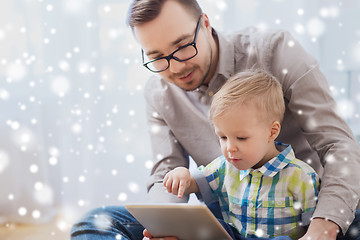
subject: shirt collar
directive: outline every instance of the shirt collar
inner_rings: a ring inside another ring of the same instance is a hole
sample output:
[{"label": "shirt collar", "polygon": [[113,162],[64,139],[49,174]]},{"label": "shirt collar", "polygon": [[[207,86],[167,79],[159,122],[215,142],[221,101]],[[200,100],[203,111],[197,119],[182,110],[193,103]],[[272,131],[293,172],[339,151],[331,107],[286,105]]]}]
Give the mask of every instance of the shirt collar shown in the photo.
[{"label": "shirt collar", "polygon": [[212,31],[212,35],[217,43],[218,41],[219,57],[217,67],[214,75],[210,81],[208,85],[202,85],[198,87],[195,91],[203,95],[207,95],[211,97],[218,91],[230,76],[234,74],[235,70],[235,57],[234,44],[230,41],[223,35],[219,33],[213,28]]},{"label": "shirt collar", "polygon": [[213,36],[218,42],[219,53],[219,57],[216,71],[213,77],[210,81],[209,83],[209,87],[204,87],[202,90],[200,86],[200,90],[210,91],[215,94],[218,90],[225,82],[230,76],[234,74],[235,70],[235,66],[234,62],[235,56],[234,46],[232,42],[228,40],[221,34],[217,32],[213,29]]},{"label": "shirt collar", "polygon": [[257,171],[262,173],[262,174],[270,177],[274,177],[278,172],[286,167],[289,163],[295,159],[295,155],[291,146],[292,145],[284,144],[279,142],[275,142],[278,148],[279,147],[285,147],[285,149],[281,151],[279,155],[270,160],[261,167],[257,169],[253,169],[241,170],[240,173],[240,181],[242,180],[248,175],[252,172],[253,172]]},{"label": "shirt collar", "polygon": [[214,38],[218,38],[219,56],[217,70],[217,74],[223,75],[226,79],[233,75],[235,70],[234,62],[235,57],[234,44],[226,38],[225,37],[224,35],[213,30],[213,32]]}]

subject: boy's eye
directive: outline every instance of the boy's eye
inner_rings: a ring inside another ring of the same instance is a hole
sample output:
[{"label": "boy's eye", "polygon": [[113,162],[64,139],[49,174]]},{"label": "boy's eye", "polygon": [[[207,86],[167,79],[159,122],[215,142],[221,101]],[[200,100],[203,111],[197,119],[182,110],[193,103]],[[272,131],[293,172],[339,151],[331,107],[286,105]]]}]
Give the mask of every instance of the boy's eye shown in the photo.
[{"label": "boy's eye", "polygon": [[228,138],[225,136],[220,136],[219,138],[222,140],[226,140]]},{"label": "boy's eye", "polygon": [[237,137],[237,139],[242,141],[248,139],[245,137]]}]

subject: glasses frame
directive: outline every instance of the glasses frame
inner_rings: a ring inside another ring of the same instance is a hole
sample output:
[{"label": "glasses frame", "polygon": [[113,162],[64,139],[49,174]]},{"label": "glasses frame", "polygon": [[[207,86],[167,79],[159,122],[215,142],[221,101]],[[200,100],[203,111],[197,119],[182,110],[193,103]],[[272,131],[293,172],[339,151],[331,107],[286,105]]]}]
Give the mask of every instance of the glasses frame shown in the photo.
[{"label": "glasses frame", "polygon": [[[196,43],[198,34],[201,24],[200,25],[201,22],[202,14],[201,14],[198,20],[195,32],[194,40],[190,43],[187,44],[179,48],[167,56],[154,59],[145,63],[144,62],[144,53],[143,49],[141,49],[142,53],[142,62],[144,67],[145,67],[152,72],[157,73],[162,72],[166,70],[170,67],[170,61],[171,59],[175,59],[176,61],[181,62],[187,61],[193,58],[198,54],[198,50],[196,46]],[[193,46],[196,52],[193,56],[186,59],[180,59],[174,56],[177,52],[189,46]],[[166,59],[168,63],[168,66],[165,68],[161,70],[153,70],[148,67],[148,64],[152,64],[151,63],[162,59]]]}]

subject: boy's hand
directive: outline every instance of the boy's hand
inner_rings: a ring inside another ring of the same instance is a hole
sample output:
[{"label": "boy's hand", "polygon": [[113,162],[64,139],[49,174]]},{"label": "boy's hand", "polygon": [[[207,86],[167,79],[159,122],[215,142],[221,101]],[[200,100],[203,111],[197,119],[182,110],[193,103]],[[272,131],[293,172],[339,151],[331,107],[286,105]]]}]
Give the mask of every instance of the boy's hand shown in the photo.
[{"label": "boy's hand", "polygon": [[184,167],[178,167],[173,170],[167,173],[165,176],[163,183],[169,193],[172,193],[180,198],[182,198],[186,190],[191,186],[193,180],[195,182],[188,169]]},{"label": "boy's hand", "polygon": [[157,238],[153,238],[149,232],[148,233],[147,229],[144,229],[143,234],[144,236],[143,240],[147,240],[151,239],[154,240],[158,239],[163,240],[177,240],[177,238],[175,237],[167,237]]}]

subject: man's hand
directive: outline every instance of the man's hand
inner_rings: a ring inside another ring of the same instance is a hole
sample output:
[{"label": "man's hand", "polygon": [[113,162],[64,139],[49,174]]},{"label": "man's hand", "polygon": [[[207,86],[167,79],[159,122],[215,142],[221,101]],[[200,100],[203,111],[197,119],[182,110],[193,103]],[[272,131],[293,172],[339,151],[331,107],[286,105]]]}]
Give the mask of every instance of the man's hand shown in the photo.
[{"label": "man's hand", "polygon": [[335,223],[329,220],[326,220],[322,218],[314,218],[311,222],[309,226],[308,230],[305,235],[301,238],[298,240],[336,240],[336,238],[339,232],[339,226]]},{"label": "man's hand", "polygon": [[165,175],[163,183],[169,193],[172,193],[180,198],[182,198],[185,192],[190,186],[194,184],[192,181],[196,182],[195,181],[191,175],[190,172],[187,168],[183,167],[177,167]]},{"label": "man's hand", "polygon": [[175,237],[171,237],[157,238],[153,238],[149,232],[148,233],[147,229],[144,229],[143,233],[144,237],[143,240],[149,240],[147,239],[158,240],[179,240]]}]

